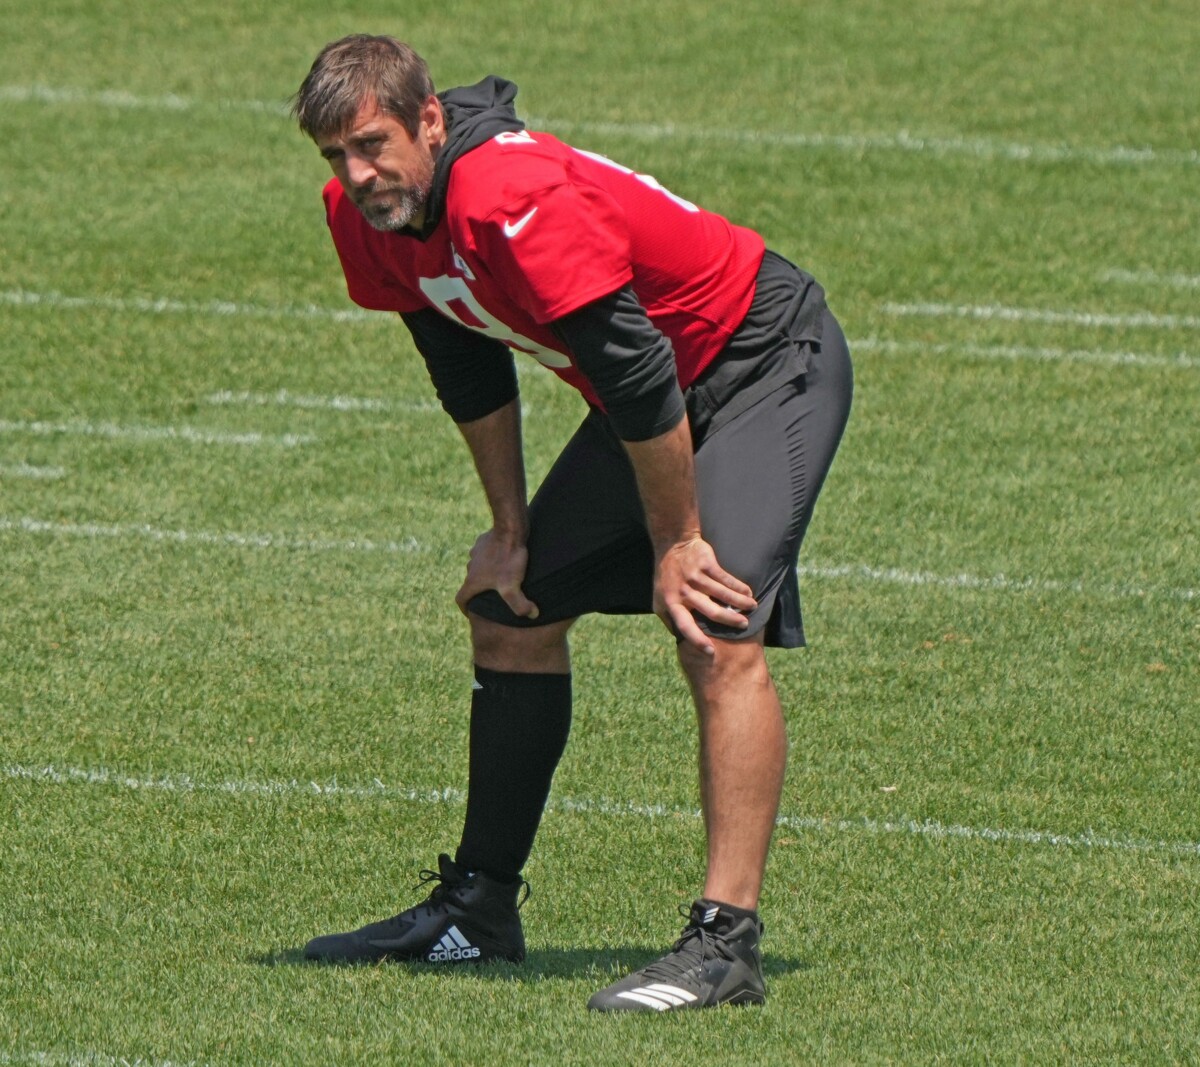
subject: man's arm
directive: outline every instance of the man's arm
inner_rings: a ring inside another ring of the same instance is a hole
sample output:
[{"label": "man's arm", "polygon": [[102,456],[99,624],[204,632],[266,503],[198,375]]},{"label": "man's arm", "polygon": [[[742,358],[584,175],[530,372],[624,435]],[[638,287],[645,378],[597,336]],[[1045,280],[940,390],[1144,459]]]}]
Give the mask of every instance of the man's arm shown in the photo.
[{"label": "man's arm", "polygon": [[431,309],[401,314],[426,365],[444,409],[453,418],[469,448],[493,517],[493,527],[477,539],[470,553],[467,577],[455,600],[465,615],[467,602],[479,592],[495,588],[518,616],[536,617],[537,609],[520,591],[527,560],[526,543],[528,531],[526,487],[521,439],[519,396],[512,353],[505,345],[469,330]]},{"label": "man's arm", "polygon": [[471,551],[466,580],[456,596],[456,602],[465,615],[468,601],[480,592],[495,589],[517,616],[537,618],[538,608],[524,596],[521,587],[527,564],[528,519],[526,485],[521,437],[519,397],[480,419],[458,424],[474,461],[493,519],[493,526],[477,539]]},{"label": "man's arm", "polygon": [[757,607],[750,587],[721,567],[712,548],[702,537],[695,488],[691,434],[685,417],[675,428],[649,440],[624,442],[635,472],[656,560],[655,611],[677,635],[711,656],[715,651],[712,641],[698,626],[691,612],[696,611],[715,622],[742,629],[749,625],[744,613]]},{"label": "man's arm", "polygon": [[670,342],[652,324],[631,288],[625,287],[551,324],[554,330],[570,349],[579,368],[594,386],[631,459],[656,558],[655,611],[672,631],[710,655],[715,651],[711,639],[699,629],[691,612],[696,611],[715,622],[739,628],[749,625],[743,613],[757,606],[748,586],[721,568],[711,547],[702,538],[695,488],[692,442]]},{"label": "man's arm", "polygon": [[501,342],[470,330],[430,307],[412,312],[402,312],[401,316],[426,364],[428,372],[444,410],[459,424],[477,420],[503,406],[517,395],[518,387],[512,351]]}]

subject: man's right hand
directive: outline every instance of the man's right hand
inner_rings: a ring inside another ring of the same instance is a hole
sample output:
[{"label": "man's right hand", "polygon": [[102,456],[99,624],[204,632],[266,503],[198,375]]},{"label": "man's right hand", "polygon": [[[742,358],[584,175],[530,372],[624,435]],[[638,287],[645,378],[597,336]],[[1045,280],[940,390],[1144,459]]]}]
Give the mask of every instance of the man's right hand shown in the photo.
[{"label": "man's right hand", "polygon": [[493,528],[478,536],[470,552],[466,578],[454,600],[465,616],[469,601],[478,594],[490,590],[496,590],[510,609],[519,617],[537,619],[539,608],[526,598],[521,588],[528,560],[528,552],[523,541],[514,541],[500,534]]}]

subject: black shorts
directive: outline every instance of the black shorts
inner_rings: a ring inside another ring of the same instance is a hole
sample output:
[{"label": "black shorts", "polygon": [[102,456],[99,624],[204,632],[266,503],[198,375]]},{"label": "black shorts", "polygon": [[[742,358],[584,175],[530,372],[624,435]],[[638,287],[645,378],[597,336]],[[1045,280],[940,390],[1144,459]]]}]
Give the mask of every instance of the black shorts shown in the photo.
[{"label": "black shorts", "polygon": [[[800,546],[848,417],[852,391],[852,372],[845,337],[822,301],[814,314],[802,318],[804,328],[775,330],[762,355],[771,373],[740,374],[740,383],[723,382],[721,370],[704,377],[685,393],[696,447],[695,466],[703,538],[711,544],[722,567],[751,586],[758,605],[746,630],[735,630],[697,616],[699,627],[711,636],[736,640],[763,634],[767,646],[796,647],[804,644],[796,566]],[[529,562],[522,590],[540,610],[536,621],[515,616],[494,590],[475,596],[468,605],[472,613],[509,626],[540,626],[590,613],[643,614],[652,612],[654,560],[632,466],[623,445],[602,413],[593,409],[578,428],[530,502]]]}]

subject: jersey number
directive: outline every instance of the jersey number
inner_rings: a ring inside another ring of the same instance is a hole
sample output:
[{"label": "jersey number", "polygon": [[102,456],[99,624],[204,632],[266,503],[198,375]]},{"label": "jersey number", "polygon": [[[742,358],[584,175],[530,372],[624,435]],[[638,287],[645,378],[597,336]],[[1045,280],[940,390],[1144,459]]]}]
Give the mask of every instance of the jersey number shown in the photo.
[{"label": "jersey number", "polygon": [[443,276],[436,278],[420,278],[420,287],[427,299],[445,315],[470,329],[527,354],[548,368],[564,368],[571,365],[568,357],[518,333],[489,313],[480,303],[462,278]]}]

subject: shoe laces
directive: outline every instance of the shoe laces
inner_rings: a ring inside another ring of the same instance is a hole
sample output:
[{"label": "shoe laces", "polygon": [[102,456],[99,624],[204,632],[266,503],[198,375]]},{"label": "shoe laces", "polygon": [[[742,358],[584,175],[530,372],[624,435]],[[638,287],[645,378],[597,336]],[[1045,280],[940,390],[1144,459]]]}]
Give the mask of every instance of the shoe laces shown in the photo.
[{"label": "shoe laces", "polygon": [[444,877],[440,872],[429,869],[421,869],[419,873],[419,881],[414,888],[419,889],[429,886],[433,883],[424,905],[427,909],[431,909],[449,898],[454,890],[463,884],[459,881],[451,881]]},{"label": "shoe laces", "polygon": [[699,970],[707,960],[718,958],[731,962],[736,957],[724,936],[692,921],[690,909],[682,904],[679,909],[681,915],[689,920],[668,954],[643,969],[641,973],[650,978],[669,980],[678,977],[681,963],[686,960],[688,969]]},{"label": "shoe laces", "polygon": [[[414,888],[419,889],[434,883],[423,906],[430,912],[444,903],[451,901],[461,904],[461,900],[455,895],[461,890],[467,888],[471,875],[457,877],[429,869],[423,869],[419,871],[419,881]],[[520,882],[520,889],[516,903],[516,910],[520,910],[531,894],[531,886],[523,878]]]}]

